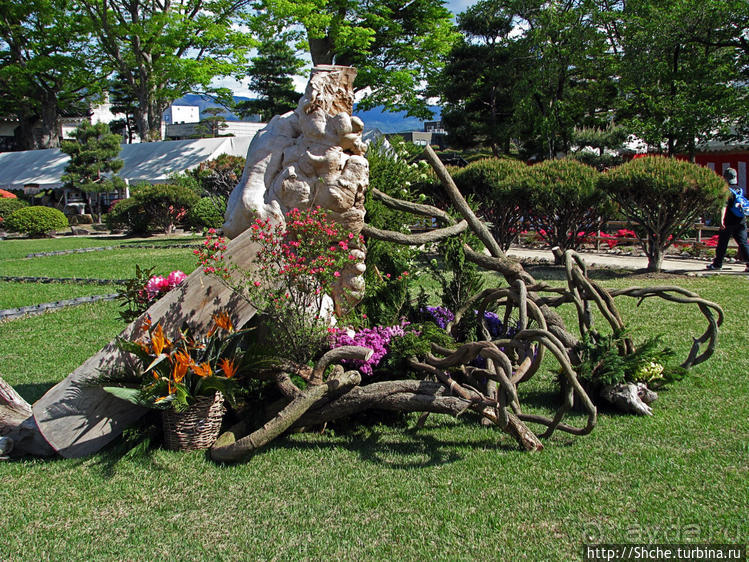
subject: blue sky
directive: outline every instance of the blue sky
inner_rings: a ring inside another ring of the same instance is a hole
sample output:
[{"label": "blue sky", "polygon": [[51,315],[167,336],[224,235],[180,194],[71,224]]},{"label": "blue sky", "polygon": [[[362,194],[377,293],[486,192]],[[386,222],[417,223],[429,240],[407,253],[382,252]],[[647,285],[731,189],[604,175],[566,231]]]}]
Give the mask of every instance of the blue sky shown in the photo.
[{"label": "blue sky", "polygon": [[447,7],[455,14],[458,14],[462,12],[471,5],[475,4],[477,0],[452,0],[446,3]]}]

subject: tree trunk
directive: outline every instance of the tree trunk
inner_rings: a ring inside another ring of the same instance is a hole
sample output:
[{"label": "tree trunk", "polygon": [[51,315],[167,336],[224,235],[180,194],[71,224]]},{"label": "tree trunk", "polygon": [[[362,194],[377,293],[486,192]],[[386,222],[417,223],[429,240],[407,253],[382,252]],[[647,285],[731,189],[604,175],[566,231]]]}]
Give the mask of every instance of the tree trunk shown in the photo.
[{"label": "tree trunk", "polygon": [[33,150],[39,148],[35,135],[34,126],[38,119],[37,115],[20,114],[19,117],[19,124],[14,130],[14,144],[21,150]]},{"label": "tree trunk", "polygon": [[662,268],[662,264],[664,253],[663,249],[656,239],[649,235],[648,246],[648,263],[647,270],[650,272],[660,272]]},{"label": "tree trunk", "polygon": [[331,41],[329,36],[318,38],[311,38],[308,31],[308,40],[313,67],[320,65],[333,65],[333,53]]},{"label": "tree trunk", "polygon": [[42,130],[39,139],[39,148],[56,148],[60,146],[60,119],[57,107],[57,98],[55,92],[45,92],[42,101],[42,109],[41,120]]}]

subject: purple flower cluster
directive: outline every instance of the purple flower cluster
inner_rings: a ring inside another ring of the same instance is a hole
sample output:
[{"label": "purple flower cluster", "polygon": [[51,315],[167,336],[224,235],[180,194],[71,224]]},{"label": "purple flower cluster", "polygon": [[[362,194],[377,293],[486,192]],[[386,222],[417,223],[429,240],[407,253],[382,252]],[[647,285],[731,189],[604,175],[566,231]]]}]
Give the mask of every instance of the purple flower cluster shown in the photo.
[{"label": "purple flower cluster", "polygon": [[441,329],[445,329],[448,324],[454,319],[454,313],[445,307],[441,306],[433,307],[426,307],[426,311],[431,315],[435,322]]},{"label": "purple flower cluster", "polygon": [[385,327],[379,326],[363,329],[357,332],[343,329],[335,330],[331,335],[331,348],[351,345],[367,347],[373,350],[373,354],[368,361],[356,360],[350,360],[344,361],[366,375],[372,375],[374,367],[378,365],[383,357],[388,353],[388,347],[392,337],[400,337],[405,334],[404,327],[410,324],[404,321],[399,325]]}]

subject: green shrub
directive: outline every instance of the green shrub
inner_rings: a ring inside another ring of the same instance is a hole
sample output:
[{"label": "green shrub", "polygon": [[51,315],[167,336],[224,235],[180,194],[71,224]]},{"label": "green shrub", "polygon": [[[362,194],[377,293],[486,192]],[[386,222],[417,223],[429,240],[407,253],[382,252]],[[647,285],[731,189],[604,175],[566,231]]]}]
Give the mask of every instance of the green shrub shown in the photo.
[{"label": "green shrub", "polygon": [[47,235],[68,227],[68,221],[64,214],[60,211],[51,207],[39,206],[32,206],[19,209],[10,214],[4,222],[5,226],[8,230],[25,234],[34,237]]},{"label": "green shrub", "polygon": [[557,246],[562,250],[577,249],[585,239],[578,234],[595,232],[614,210],[606,194],[598,188],[599,172],[592,167],[571,159],[545,161],[531,167],[525,178],[530,207],[529,221],[540,236],[551,247]]},{"label": "green shrub", "polygon": [[131,234],[144,234],[156,232],[171,233],[176,226],[184,222],[191,208],[198,202],[199,198],[190,188],[181,185],[161,184],[150,185],[143,184],[133,188],[133,194],[131,198],[117,203],[107,217],[107,223],[110,228],[127,230]]},{"label": "green shrub", "polygon": [[246,161],[244,157],[222,154],[215,159],[201,163],[198,167],[188,172],[197,182],[205,196],[218,197],[228,198],[233,189],[238,183],[242,176]]},{"label": "green shrub", "polygon": [[639,227],[634,229],[649,260],[648,267],[649,271],[660,271],[664,252],[674,240],[681,238],[699,217],[712,213],[724,203],[728,193],[724,180],[711,170],[689,162],[659,156],[636,159],[611,170],[601,176],[600,186],[619,206],[621,214]]},{"label": "green shrub", "polygon": [[224,215],[226,208],[226,201],[224,198],[212,197],[203,197],[191,208],[187,218],[187,225],[198,230],[205,228],[220,228],[224,221]]},{"label": "green shrub", "polygon": [[[414,185],[427,179],[427,163],[409,164],[408,159],[413,146],[394,139],[392,149],[381,142],[374,143],[367,152],[370,171],[369,180],[370,189],[366,193],[365,203],[367,223],[376,228],[410,233],[410,226],[418,222],[419,218],[411,214],[389,208],[372,195],[374,188],[397,199],[424,201],[424,196],[415,195]],[[387,325],[400,317],[408,298],[408,285],[407,278],[398,279],[405,270],[413,273],[414,261],[419,252],[410,247],[378,240],[370,239],[367,244],[366,292],[360,306],[372,325]]]},{"label": "green shrub", "polygon": [[476,161],[461,169],[457,169],[452,175],[457,186],[463,195],[474,197],[479,204],[479,208],[482,218],[491,224],[492,233],[502,248],[506,250],[517,237],[520,230],[521,220],[527,213],[529,200],[524,179],[530,169],[525,163],[515,160],[490,158]]},{"label": "green shrub", "polygon": [[0,198],[0,219],[5,219],[12,213],[17,210],[28,206],[28,203],[22,200],[15,198]]},{"label": "green shrub", "polygon": [[124,231],[134,235],[146,235],[148,232],[148,217],[142,205],[134,198],[128,198],[120,201],[116,203],[105,217],[105,222],[110,230],[117,231]]}]

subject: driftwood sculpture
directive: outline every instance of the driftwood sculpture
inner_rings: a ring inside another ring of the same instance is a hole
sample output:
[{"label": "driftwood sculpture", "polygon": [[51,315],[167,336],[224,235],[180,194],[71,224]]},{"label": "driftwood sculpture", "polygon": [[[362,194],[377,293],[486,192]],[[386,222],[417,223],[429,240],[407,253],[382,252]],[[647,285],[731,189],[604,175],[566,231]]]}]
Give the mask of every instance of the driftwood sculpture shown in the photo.
[{"label": "driftwood sculpture", "polygon": [[[580,338],[592,329],[595,308],[614,331],[625,327],[613,300],[620,295],[642,299],[652,297],[698,306],[708,323],[704,333],[695,339],[682,367],[689,368],[711,357],[723,317],[721,307],[679,287],[605,289],[588,278],[584,262],[572,250],[558,256],[565,265],[567,287],[553,287],[535,280],[518,262],[506,256],[483,223],[475,216],[434,152],[428,147],[425,153],[462,221],[432,206],[397,200],[375,190],[372,195],[390,207],[439,220],[443,227],[426,234],[410,235],[371,228],[363,224],[363,191],[367,185],[360,123],[350,117],[353,70],[327,66],[316,70],[297,111],[275,119],[260,139],[251,146],[243,179],[231,197],[225,230],[236,236],[256,215],[282,221],[283,209],[321,204],[333,210],[349,228],[360,229],[364,236],[413,246],[436,241],[470,229],[486,247],[485,254],[463,247],[467,259],[486,269],[501,272],[508,285],[486,290],[473,297],[463,310],[457,311],[453,324],[469,311],[504,310],[505,318],[518,318],[517,332],[492,339],[486,330],[483,340],[464,343],[451,350],[434,346],[429,356],[410,359],[410,368],[425,375],[423,380],[399,380],[362,385],[359,372],[343,370],[342,359],[367,358],[371,350],[360,347],[340,347],[325,354],[312,369],[285,364],[262,373],[263,379],[273,381],[283,398],[266,406],[264,423],[258,428],[248,416],[224,433],[211,450],[212,459],[222,462],[242,461],[289,429],[316,426],[372,408],[405,412],[444,413],[456,416],[470,410],[512,436],[525,451],[542,450],[542,439],[560,431],[583,436],[594,429],[598,411],[576,373]],[[127,362],[129,358],[109,345],[41,399],[29,417],[30,407],[6,385],[0,384],[0,431],[12,437],[0,442],[0,453],[14,444],[26,453],[77,456],[94,452],[142,413],[93,393],[94,406],[84,407],[75,400],[76,393],[95,392],[80,384],[97,369]],[[167,295],[149,311],[153,319],[184,319],[201,326],[219,306],[230,304],[236,326],[247,320],[255,311],[198,271],[189,276],[187,285]],[[524,413],[517,386],[533,377],[548,354],[557,362],[565,384],[561,404],[551,417]],[[255,251],[240,233],[227,252],[232,260],[247,263]],[[570,303],[577,312],[577,328],[574,332],[565,325],[555,308]],[[583,425],[565,424],[565,415],[577,402],[587,415]],[[643,413],[649,413],[636,388],[617,393]],[[364,289],[355,279],[364,271],[360,262],[348,278],[349,288]],[[291,374],[307,380],[306,389],[295,386]],[[486,360],[480,369],[471,363],[479,356]],[[542,426],[538,435],[527,424]],[[334,372],[325,379],[324,374],[332,364]],[[632,342],[626,341],[627,352],[634,351]],[[139,327],[137,320],[124,334]]]}]

